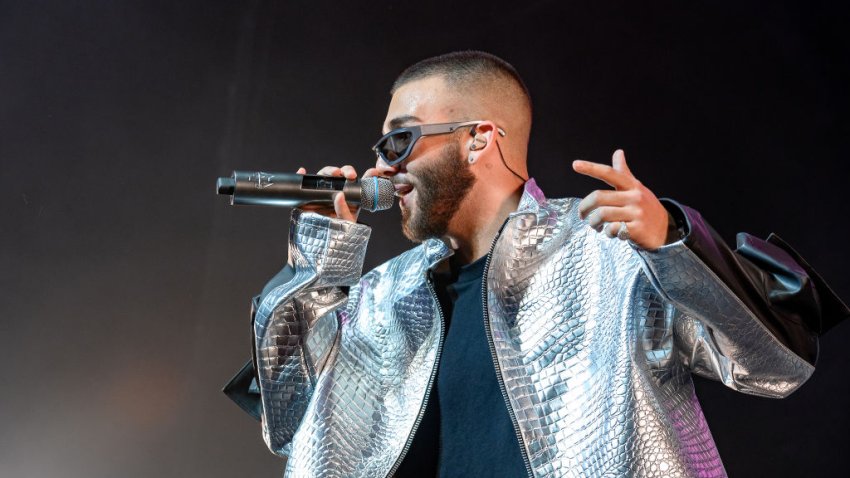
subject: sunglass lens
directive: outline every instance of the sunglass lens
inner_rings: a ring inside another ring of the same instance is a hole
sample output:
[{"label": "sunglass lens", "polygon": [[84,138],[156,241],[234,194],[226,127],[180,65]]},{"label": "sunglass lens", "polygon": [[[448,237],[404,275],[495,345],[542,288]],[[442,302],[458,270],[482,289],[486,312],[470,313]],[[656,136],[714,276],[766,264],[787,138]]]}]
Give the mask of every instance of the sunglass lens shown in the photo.
[{"label": "sunglass lens", "polygon": [[379,149],[384,158],[387,162],[391,162],[395,161],[404,154],[411,142],[412,134],[410,131],[400,131],[389,136],[379,145]]}]

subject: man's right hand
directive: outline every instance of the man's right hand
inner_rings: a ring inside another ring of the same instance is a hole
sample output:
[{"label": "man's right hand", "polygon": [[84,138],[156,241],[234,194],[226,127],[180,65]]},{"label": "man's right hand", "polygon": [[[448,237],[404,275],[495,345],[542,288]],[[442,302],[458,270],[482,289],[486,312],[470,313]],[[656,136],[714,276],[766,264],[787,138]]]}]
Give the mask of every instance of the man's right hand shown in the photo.
[{"label": "man's right hand", "polygon": [[[339,218],[356,223],[359,207],[355,204],[348,204],[345,199],[344,193],[340,192],[334,196],[333,207],[327,205],[317,204],[308,204],[299,208],[305,211],[314,212],[328,217]],[[357,179],[357,173],[353,166],[346,165],[342,167],[330,166],[325,166],[316,173],[318,175],[327,176],[344,177],[348,180],[353,180]],[[363,178],[374,176],[380,176],[386,173],[383,169],[375,168],[370,168],[364,173]],[[306,168],[302,167],[297,170],[297,174],[307,174]],[[395,168],[383,168],[393,172]]]}]

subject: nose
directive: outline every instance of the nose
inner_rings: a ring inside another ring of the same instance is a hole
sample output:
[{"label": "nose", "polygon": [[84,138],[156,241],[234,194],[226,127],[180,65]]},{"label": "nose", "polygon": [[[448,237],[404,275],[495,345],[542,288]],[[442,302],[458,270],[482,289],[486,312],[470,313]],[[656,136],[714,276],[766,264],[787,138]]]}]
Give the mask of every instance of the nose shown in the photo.
[{"label": "nose", "polygon": [[392,177],[400,173],[401,171],[398,165],[394,166],[388,166],[380,160],[376,166],[379,176]]},{"label": "nose", "polygon": [[375,168],[381,176],[393,176],[399,173],[406,161],[396,165],[392,166],[387,165],[387,164],[380,155],[376,155],[376,161]]}]

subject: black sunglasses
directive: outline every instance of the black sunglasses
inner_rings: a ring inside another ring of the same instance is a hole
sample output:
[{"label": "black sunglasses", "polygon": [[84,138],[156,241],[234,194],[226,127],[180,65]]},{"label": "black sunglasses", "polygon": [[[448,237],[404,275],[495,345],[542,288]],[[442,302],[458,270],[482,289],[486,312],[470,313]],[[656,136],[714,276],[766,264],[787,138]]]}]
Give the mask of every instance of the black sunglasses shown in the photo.
[{"label": "black sunglasses", "polygon": [[[474,126],[484,122],[480,120],[460,122],[418,125],[394,129],[383,136],[372,148],[379,157],[389,166],[399,164],[409,156],[415,144],[421,137],[426,136],[452,133],[465,126]],[[503,137],[507,134],[501,128],[497,128],[499,135]],[[474,135],[474,128],[469,132]]]}]

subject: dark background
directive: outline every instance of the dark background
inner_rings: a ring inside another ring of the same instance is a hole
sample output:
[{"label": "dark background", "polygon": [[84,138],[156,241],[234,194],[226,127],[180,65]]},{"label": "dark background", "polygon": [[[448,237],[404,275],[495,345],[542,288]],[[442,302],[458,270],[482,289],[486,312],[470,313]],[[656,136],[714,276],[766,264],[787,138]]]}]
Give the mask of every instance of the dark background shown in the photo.
[{"label": "dark background", "polygon": [[[265,449],[258,426],[218,391],[250,354],[249,300],[283,264],[289,211],[232,207],[214,193],[214,179],[235,169],[290,170],[351,162],[362,169],[374,162],[369,147],[379,135],[391,82],[404,67],[427,56],[468,47],[490,51],[515,64],[531,89],[536,109],[530,156],[532,173],[549,196],[583,196],[599,185],[570,172],[571,159],[607,161],[615,147],[625,148],[633,172],[660,196],[671,196],[700,210],[730,242],[741,229],[763,237],[773,230],[796,247],[846,299],[850,298],[848,203],[848,15],[835,3],[807,2],[523,2],[137,1],[0,0],[0,339],[0,477],[185,477],[280,476],[284,463]],[[781,401],[744,396],[707,381],[698,382],[698,392],[730,476],[846,476],[850,422],[848,382],[850,326],[844,323],[822,339],[818,371],[800,391]],[[399,233],[396,210],[360,218],[374,226],[368,268],[410,246]]]}]

